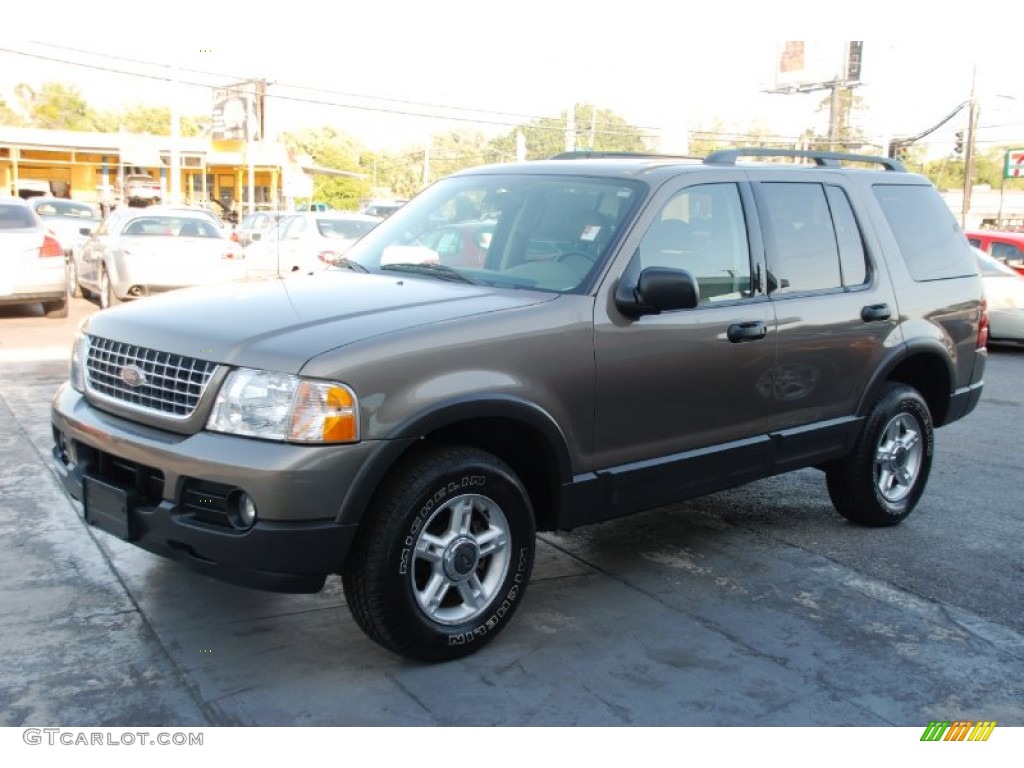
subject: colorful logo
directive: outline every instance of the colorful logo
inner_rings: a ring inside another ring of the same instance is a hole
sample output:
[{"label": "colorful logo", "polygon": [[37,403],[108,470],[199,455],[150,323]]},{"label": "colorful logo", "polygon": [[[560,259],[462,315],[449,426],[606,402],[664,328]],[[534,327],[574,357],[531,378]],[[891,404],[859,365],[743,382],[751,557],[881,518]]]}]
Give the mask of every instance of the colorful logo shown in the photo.
[{"label": "colorful logo", "polygon": [[998,721],[931,721],[920,738],[921,741],[987,741]]}]

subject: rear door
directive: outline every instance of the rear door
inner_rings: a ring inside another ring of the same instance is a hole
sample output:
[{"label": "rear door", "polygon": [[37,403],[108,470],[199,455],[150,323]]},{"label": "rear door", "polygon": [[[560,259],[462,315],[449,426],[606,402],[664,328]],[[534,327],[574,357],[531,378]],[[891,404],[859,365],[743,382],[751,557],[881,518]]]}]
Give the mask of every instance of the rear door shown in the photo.
[{"label": "rear door", "polygon": [[852,194],[841,175],[820,172],[799,180],[770,171],[752,172],[757,180],[753,188],[764,235],[768,275],[768,291],[777,321],[777,353],[769,394],[779,430],[775,460],[780,470],[803,465],[807,456],[819,456],[828,451],[841,452],[855,429],[853,417],[871,376],[881,368],[894,343],[899,312],[892,286],[875,246],[868,239],[851,202]]}]

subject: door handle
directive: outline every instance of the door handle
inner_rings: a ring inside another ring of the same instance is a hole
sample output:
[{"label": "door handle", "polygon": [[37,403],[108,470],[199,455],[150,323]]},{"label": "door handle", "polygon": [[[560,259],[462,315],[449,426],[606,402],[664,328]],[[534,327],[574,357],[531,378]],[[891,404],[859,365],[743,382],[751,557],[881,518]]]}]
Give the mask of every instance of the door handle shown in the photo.
[{"label": "door handle", "polygon": [[741,323],[731,324],[727,330],[727,337],[730,342],[738,343],[763,339],[767,334],[767,329],[766,324],[762,321],[752,321]]},{"label": "door handle", "polygon": [[862,320],[866,322],[881,321],[890,319],[891,315],[891,310],[889,306],[884,304],[869,305],[862,308],[861,313]]}]

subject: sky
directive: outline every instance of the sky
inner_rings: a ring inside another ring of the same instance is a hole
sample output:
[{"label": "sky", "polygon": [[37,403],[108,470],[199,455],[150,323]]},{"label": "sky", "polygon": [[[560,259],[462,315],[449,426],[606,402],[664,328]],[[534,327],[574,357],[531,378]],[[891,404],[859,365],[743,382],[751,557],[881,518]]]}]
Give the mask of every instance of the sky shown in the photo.
[{"label": "sky", "polygon": [[[1011,36],[954,39],[954,20],[915,12],[902,22],[880,2],[835,7],[857,23],[822,17],[822,4],[773,3],[770,13],[752,11],[746,4],[700,4],[701,10],[666,0],[518,0],[501,4],[449,0],[282,5],[273,17],[263,6],[248,20],[239,3],[211,4],[190,0],[147,6],[136,3],[107,3],[126,12],[65,16],[36,41],[0,40],[0,96],[9,98],[18,81],[38,84],[53,79],[76,84],[89,103],[100,108],[178,102],[183,114],[207,114],[211,106],[211,86],[257,78],[267,79],[269,135],[302,127],[330,126],[358,138],[374,151],[420,145],[431,132],[477,128],[487,134],[505,133],[514,125],[561,114],[571,102],[594,104],[677,142],[689,128],[743,131],[757,126],[779,135],[797,135],[810,126],[824,132],[828,114],[819,108],[827,92],[784,95],[771,92],[782,39],[801,38],[837,50],[846,37],[864,37],[862,84],[856,91],[867,107],[858,118],[865,132],[879,139],[917,134],[938,122],[972,94],[972,79],[982,108],[979,126],[999,126],[999,139],[1018,134],[1024,144],[1024,80],[1020,79],[1019,46]],[[936,145],[952,144],[952,132],[966,123],[966,110],[932,137]],[[974,17],[991,21],[998,5],[972,4]],[[149,77],[118,75],[119,70],[148,74]],[[996,141],[997,128],[978,135]],[[865,35],[889,29],[888,39]],[[176,91],[170,83],[172,73],[181,81]]]}]

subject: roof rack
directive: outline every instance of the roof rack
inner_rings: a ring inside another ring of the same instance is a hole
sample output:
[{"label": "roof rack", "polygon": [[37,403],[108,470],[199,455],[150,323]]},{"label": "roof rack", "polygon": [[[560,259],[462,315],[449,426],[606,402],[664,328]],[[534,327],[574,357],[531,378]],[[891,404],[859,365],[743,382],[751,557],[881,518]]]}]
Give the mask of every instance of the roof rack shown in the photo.
[{"label": "roof rack", "polygon": [[705,164],[735,165],[738,158],[751,156],[768,157],[782,157],[805,158],[813,160],[817,167],[839,168],[842,161],[878,164],[890,171],[906,172],[905,166],[898,160],[881,156],[865,155],[831,152],[779,149],[758,147],[734,148],[719,150],[711,153],[704,160]]},{"label": "roof rack", "polygon": [[681,155],[674,155],[643,152],[586,150],[575,150],[560,153],[550,157],[549,160],[601,159],[616,158],[630,158],[637,159],[650,158],[699,160],[703,158]]}]

